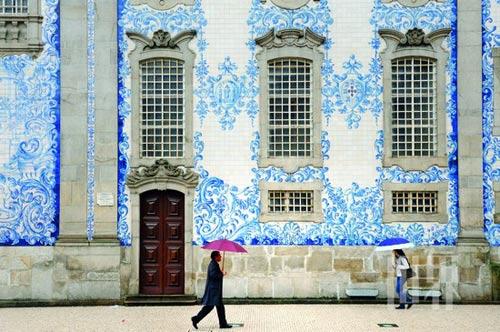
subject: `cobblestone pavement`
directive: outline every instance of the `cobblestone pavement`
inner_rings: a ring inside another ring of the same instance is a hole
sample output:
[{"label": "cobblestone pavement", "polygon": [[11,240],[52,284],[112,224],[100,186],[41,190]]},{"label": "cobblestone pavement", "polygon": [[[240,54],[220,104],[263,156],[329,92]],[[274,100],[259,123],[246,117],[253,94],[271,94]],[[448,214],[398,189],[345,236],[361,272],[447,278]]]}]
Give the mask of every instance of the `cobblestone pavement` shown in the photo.
[{"label": "cobblestone pavement", "polygon": [[[244,327],[236,327],[230,330],[237,332],[244,331],[399,331],[500,331],[500,305],[418,305],[408,310],[395,310],[394,306],[384,305],[227,305],[226,310],[229,323],[243,323]],[[104,306],[100,307],[61,307],[39,308],[0,308],[0,332],[41,331],[165,331],[174,332],[195,330],[191,327],[190,318],[202,307],[196,306],[170,307],[137,307]],[[219,331],[215,309],[199,325],[199,332]],[[396,323],[399,327],[379,327],[377,323]]]}]

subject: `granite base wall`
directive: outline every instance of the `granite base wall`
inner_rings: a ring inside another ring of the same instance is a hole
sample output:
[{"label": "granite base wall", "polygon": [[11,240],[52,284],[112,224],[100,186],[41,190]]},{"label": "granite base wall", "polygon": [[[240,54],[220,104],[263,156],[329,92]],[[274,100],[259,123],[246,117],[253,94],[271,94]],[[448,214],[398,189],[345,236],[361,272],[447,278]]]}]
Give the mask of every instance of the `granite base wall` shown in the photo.
[{"label": "granite base wall", "polygon": [[[380,299],[394,297],[394,274],[392,269],[390,253],[375,253],[372,247],[321,247],[247,246],[248,254],[227,253],[224,265],[228,274],[224,281],[224,297],[229,298],[346,298],[346,288],[378,289]],[[116,245],[79,245],[48,247],[0,247],[0,300],[87,300],[119,300],[136,292],[128,287],[132,284],[138,284],[138,280],[132,280],[130,248],[122,248]],[[480,247],[459,247],[433,247],[413,249],[406,251],[417,276],[409,281],[409,287],[438,290],[443,293],[443,300],[456,302],[467,301],[487,302],[500,300],[500,248]],[[202,297],[206,279],[206,271],[209,261],[209,252],[196,246],[193,250],[192,271],[187,276],[193,280],[195,296]]]}]

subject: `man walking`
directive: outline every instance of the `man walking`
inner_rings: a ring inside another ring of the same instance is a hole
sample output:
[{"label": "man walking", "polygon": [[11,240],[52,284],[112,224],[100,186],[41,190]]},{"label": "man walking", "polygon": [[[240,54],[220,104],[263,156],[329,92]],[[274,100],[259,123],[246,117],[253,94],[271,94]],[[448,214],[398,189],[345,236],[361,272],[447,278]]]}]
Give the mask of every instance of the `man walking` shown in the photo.
[{"label": "man walking", "polygon": [[225,315],[225,309],[222,301],[223,281],[223,277],[227,273],[220,269],[218,262],[220,262],[222,258],[219,251],[213,251],[211,254],[211,261],[208,267],[207,278],[205,290],[202,300],[203,307],[197,315],[191,318],[194,329],[198,329],[197,324],[216,306],[220,328],[231,328],[232,326],[227,323]]}]

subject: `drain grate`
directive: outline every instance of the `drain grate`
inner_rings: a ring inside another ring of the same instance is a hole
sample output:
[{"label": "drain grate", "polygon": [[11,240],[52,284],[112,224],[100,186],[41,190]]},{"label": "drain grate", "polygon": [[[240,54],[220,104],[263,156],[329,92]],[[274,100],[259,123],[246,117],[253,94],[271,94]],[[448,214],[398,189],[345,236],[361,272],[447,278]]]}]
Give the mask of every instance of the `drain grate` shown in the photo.
[{"label": "drain grate", "polygon": [[377,324],[379,327],[386,328],[391,328],[400,327],[396,324],[392,323],[379,323]]}]

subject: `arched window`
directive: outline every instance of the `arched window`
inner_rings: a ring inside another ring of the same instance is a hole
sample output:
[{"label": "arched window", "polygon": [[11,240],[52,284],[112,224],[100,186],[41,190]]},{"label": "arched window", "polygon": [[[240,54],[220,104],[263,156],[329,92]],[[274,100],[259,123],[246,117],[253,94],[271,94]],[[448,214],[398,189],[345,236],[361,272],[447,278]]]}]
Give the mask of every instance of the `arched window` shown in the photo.
[{"label": "arched window", "polygon": [[437,122],[436,109],[437,105],[436,90],[436,61],[430,58],[420,57],[405,57],[392,60],[391,73],[391,82],[392,148],[392,157],[415,157],[426,156],[431,157],[437,155]]},{"label": "arched window", "polygon": [[146,158],[184,158],[185,110],[184,83],[184,61],[171,58],[157,58],[142,61],[140,65],[141,75],[141,144],[141,157]]},{"label": "arched window", "polygon": [[188,44],[196,35],[196,31],[184,31],[172,37],[168,32],[160,30],[154,33],[151,39],[136,33],[127,33],[128,37],[136,43],[136,48],[130,53],[130,61],[132,69],[132,139],[130,164],[132,170],[140,165],[150,166],[160,159],[166,159],[170,165],[176,166],[193,167],[193,72],[195,55],[193,51],[189,49]]},{"label": "arched window", "polygon": [[268,157],[311,157],[313,152],[312,139],[313,130],[312,83],[312,61],[299,58],[281,58],[268,61],[268,78],[269,82],[268,105],[269,124],[268,129]]}]

